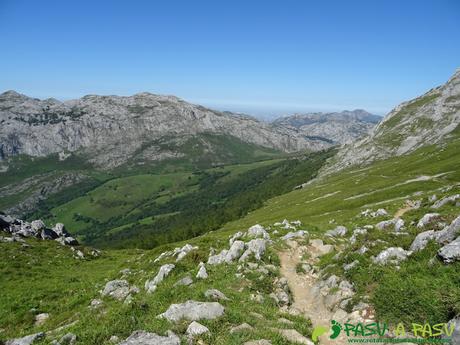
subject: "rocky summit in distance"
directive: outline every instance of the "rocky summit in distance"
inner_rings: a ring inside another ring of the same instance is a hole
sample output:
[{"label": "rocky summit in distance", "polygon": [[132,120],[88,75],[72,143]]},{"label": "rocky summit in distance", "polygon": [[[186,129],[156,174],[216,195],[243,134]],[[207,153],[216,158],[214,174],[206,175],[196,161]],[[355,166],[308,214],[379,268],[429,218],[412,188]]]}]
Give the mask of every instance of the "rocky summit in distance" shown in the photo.
[{"label": "rocky summit in distance", "polygon": [[59,154],[62,159],[77,151],[97,166],[105,168],[112,168],[123,164],[133,157],[138,157],[142,161],[158,161],[170,158],[179,158],[185,154],[176,149],[189,139],[205,133],[235,138],[245,143],[286,152],[305,150],[315,151],[331,146],[330,141],[319,138],[309,137],[286,128],[277,128],[248,116],[212,110],[201,106],[188,103],[174,96],[165,96],[148,93],[139,93],[129,97],[88,95],[78,99],[62,102],[52,98],[43,100],[32,98],[14,91],[7,91],[0,95],[0,161],[21,154],[37,157]]},{"label": "rocky summit in distance", "polygon": [[454,132],[458,132],[460,123],[460,68],[453,75],[444,85],[432,89],[423,95],[412,100],[402,103],[392,110],[371,132],[368,136],[356,142],[349,144],[339,151],[332,165],[325,171],[337,171],[350,166],[373,162],[373,161],[406,154],[426,145],[441,143]]},{"label": "rocky summit in distance", "polygon": [[296,114],[279,118],[271,122],[275,128],[288,128],[299,133],[312,138],[322,138],[336,144],[343,144],[352,142],[365,136],[382,120],[382,116],[374,115],[362,109],[358,109],[351,111],[334,112],[326,113],[321,112],[301,114]]}]

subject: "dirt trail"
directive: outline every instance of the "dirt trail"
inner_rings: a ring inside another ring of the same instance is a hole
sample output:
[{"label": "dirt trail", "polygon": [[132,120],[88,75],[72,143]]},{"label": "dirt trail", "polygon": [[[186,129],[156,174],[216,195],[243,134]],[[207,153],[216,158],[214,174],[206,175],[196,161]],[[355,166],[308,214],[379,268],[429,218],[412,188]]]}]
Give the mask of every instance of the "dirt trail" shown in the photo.
[{"label": "dirt trail", "polygon": [[[315,291],[314,287],[317,277],[312,274],[296,274],[296,265],[301,261],[300,259],[303,253],[302,249],[293,241],[288,241],[290,248],[284,251],[279,253],[281,264],[281,275],[287,278],[289,286],[293,296],[294,301],[292,306],[302,312],[306,317],[310,318],[314,326],[323,326],[330,327],[331,322],[333,315],[325,306],[321,299],[318,299],[318,295]],[[320,337],[319,345],[340,345],[348,343],[339,338],[334,340],[329,339],[330,330]]]}]

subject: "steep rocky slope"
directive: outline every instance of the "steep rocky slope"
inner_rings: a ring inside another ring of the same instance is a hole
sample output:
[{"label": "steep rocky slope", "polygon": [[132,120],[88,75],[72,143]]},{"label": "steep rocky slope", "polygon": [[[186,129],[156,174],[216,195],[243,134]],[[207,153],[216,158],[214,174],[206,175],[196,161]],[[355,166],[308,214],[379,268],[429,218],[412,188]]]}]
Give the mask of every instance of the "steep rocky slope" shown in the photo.
[{"label": "steep rocky slope", "polygon": [[[224,112],[219,112],[188,103],[176,97],[155,95],[148,93],[141,93],[129,97],[89,95],[79,99],[63,102],[53,99],[39,100],[11,91],[0,94],[0,160],[19,154],[26,154],[32,156],[46,156],[53,153],[59,153],[62,160],[71,152],[79,151],[89,157],[96,165],[109,168],[125,163],[129,158],[136,156],[145,161],[180,157],[184,154],[176,147],[192,145],[187,140],[197,135],[209,133],[229,136],[251,144],[287,152],[302,150],[317,150],[330,146],[330,142],[321,139],[308,137],[285,129],[277,129],[250,117]],[[208,151],[214,149],[209,142],[201,138],[204,146],[208,146]]]},{"label": "steep rocky slope", "polygon": [[336,171],[352,165],[367,163],[377,160],[408,153],[425,145],[439,143],[447,138],[460,124],[460,69],[443,85],[432,89],[423,95],[410,101],[402,103],[389,113],[379,125],[374,128],[369,136],[352,144],[345,146],[338,154],[328,171]]},{"label": "steep rocky slope", "polygon": [[323,138],[330,141],[335,144],[341,144],[348,143],[367,135],[382,118],[379,116],[368,113],[364,110],[358,109],[357,110],[328,113],[319,113],[297,114],[280,118],[273,121],[274,128],[288,128],[301,134],[311,137]]}]

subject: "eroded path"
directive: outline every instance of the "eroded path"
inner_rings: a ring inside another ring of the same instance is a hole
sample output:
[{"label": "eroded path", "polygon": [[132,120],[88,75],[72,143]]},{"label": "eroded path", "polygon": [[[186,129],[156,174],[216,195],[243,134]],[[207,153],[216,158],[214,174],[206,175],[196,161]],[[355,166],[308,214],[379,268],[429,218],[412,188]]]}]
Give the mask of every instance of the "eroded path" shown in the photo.
[{"label": "eroded path", "polygon": [[[318,298],[319,292],[315,286],[318,277],[314,273],[298,274],[296,271],[297,264],[302,261],[301,259],[306,250],[306,247],[300,246],[294,241],[288,241],[289,248],[279,253],[281,263],[280,274],[287,279],[294,300],[292,307],[296,308],[312,321],[313,326],[323,326],[330,327],[331,321],[333,317],[333,313],[326,308],[321,298]],[[338,338],[333,340],[329,338],[330,332],[330,330],[319,338],[321,345],[336,345],[347,344],[346,340]]]}]

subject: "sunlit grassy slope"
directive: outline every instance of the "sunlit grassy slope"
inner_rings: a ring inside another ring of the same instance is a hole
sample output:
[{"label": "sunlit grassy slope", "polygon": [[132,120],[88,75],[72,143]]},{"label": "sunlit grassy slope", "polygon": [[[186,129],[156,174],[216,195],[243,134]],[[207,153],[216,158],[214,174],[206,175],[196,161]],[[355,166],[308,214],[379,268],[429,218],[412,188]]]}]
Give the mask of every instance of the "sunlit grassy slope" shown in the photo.
[{"label": "sunlit grassy slope", "polygon": [[317,180],[303,188],[268,200],[263,207],[236,221],[226,224],[225,229],[244,227],[254,223],[269,224],[286,218],[291,219],[300,219],[303,223],[316,227],[322,231],[331,229],[333,221],[337,224],[351,225],[358,221],[356,217],[359,213],[367,208],[378,208],[383,207],[392,213],[402,207],[406,199],[420,197],[435,193],[440,194],[437,190],[442,187],[454,185],[460,181],[460,140],[458,137],[441,146],[426,146],[411,154],[393,158],[378,162],[366,167],[356,167]]}]

